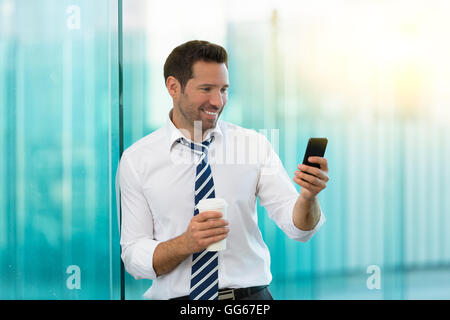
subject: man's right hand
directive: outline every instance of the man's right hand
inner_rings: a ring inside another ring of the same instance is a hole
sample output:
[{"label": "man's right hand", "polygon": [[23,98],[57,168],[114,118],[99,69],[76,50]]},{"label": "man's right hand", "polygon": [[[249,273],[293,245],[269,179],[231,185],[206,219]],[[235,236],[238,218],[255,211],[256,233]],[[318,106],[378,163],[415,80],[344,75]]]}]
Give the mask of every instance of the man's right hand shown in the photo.
[{"label": "man's right hand", "polygon": [[186,232],[176,238],[163,242],[159,243],[154,252],[153,259],[153,267],[157,276],[169,273],[190,255],[194,253],[199,252],[206,248],[211,244],[226,238],[229,231],[228,225],[228,221],[222,219],[222,213],[217,211],[205,211],[193,217],[190,222]]},{"label": "man's right hand", "polygon": [[227,237],[229,230],[228,225],[228,221],[222,219],[222,213],[217,211],[205,211],[198,214],[192,218],[186,231],[183,235],[186,241],[186,248],[189,254],[199,252],[206,248],[211,244],[215,243]]}]

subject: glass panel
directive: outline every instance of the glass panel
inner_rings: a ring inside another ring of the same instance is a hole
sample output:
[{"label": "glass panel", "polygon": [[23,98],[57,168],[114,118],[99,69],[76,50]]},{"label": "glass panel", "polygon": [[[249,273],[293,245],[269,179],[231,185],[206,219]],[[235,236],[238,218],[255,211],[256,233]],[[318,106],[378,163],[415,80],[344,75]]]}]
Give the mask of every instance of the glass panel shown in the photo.
[{"label": "glass panel", "polygon": [[[192,39],[203,39],[223,45],[229,52],[230,91],[228,104],[222,116],[224,120],[265,133],[276,147],[289,175],[293,176],[310,136],[326,136],[330,140],[326,156],[330,165],[330,182],[318,198],[328,221],[309,243],[297,243],[288,239],[267,216],[264,208],[258,206],[260,227],[271,252],[273,280],[271,289],[275,299],[379,299],[450,298],[448,276],[450,259],[449,216],[450,202],[448,196],[450,173],[448,166],[450,151],[449,100],[450,56],[448,11],[450,7],[446,1],[410,1],[405,11],[402,1],[332,1],[247,1],[244,6],[241,1],[159,1],[129,0],[124,3],[124,138],[126,147],[164,124],[172,103],[164,85],[162,70],[166,57],[175,46]],[[127,276],[127,297],[140,297],[151,283],[147,280],[135,280]]]},{"label": "glass panel", "polygon": [[118,96],[117,1],[99,0],[62,1],[58,0],[24,1],[0,0],[0,151],[2,155],[0,159],[0,299],[117,299],[119,292],[119,246],[117,217],[115,208],[114,177],[118,160]]},{"label": "glass panel", "polygon": [[[122,9],[122,18],[123,72],[123,136],[125,149],[149,132],[148,124],[149,114],[152,110],[149,98],[151,89],[147,61],[148,54],[145,24],[147,5],[147,1],[134,1],[124,1]],[[142,294],[151,286],[152,281],[148,279],[136,280],[124,270],[124,286],[125,299],[133,300],[142,299]]]}]

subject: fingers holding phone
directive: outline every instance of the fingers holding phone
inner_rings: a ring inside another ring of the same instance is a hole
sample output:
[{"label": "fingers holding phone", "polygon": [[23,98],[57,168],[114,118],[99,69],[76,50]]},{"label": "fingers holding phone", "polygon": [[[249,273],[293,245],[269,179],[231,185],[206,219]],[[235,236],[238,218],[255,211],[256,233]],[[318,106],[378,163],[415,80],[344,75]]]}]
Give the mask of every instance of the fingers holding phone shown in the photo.
[{"label": "fingers holding phone", "polygon": [[295,172],[300,172],[317,177],[318,178],[327,182],[329,180],[328,175],[328,164],[326,158],[317,158],[317,160],[310,160],[313,161],[318,161],[316,162],[320,164],[320,169],[315,167],[308,166],[303,164],[298,165],[298,171]]},{"label": "fingers holding phone", "polygon": [[308,198],[313,198],[321,191],[326,188],[326,184],[329,180],[328,173],[328,163],[327,159],[323,157],[326,149],[327,142],[327,138],[310,138],[305,153],[302,164],[298,165],[298,169],[295,173],[294,182],[301,186],[301,193]]},{"label": "fingers holding phone", "polygon": [[[323,171],[328,172],[328,162],[326,158],[322,157],[315,156],[311,156],[310,158],[309,156],[308,162],[312,164],[317,164],[320,166],[316,167],[314,166],[312,167],[318,168]],[[309,171],[304,169],[311,168],[311,167],[304,164],[302,164],[298,166],[298,168],[304,171]],[[311,173],[316,172],[318,172],[314,170],[312,170]],[[302,167],[303,169],[299,168]]]}]

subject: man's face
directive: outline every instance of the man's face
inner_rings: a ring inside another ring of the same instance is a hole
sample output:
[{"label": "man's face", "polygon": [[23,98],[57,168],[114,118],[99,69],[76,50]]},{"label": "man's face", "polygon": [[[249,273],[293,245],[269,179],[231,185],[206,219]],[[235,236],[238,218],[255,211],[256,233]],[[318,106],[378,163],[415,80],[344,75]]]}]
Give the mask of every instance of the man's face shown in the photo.
[{"label": "man's face", "polygon": [[229,82],[228,81],[228,71],[224,63],[197,61],[193,66],[193,78],[189,79],[184,89],[184,93],[180,93],[178,101],[176,101],[176,111],[179,115],[183,127],[191,129],[194,125],[194,121],[202,121],[202,130],[203,132],[216,126],[217,121],[227,102]]}]

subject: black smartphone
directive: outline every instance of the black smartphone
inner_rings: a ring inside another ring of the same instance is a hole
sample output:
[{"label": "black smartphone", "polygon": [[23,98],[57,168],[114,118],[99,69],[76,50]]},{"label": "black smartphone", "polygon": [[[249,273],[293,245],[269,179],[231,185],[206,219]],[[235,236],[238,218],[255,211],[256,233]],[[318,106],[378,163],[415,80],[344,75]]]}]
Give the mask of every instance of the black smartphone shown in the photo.
[{"label": "black smartphone", "polygon": [[307,159],[311,156],[316,156],[323,157],[324,155],[328,140],[326,139],[328,138],[310,138],[306,149],[303,161],[303,164],[306,165],[318,168],[320,168],[320,165],[316,163],[310,163]]}]

